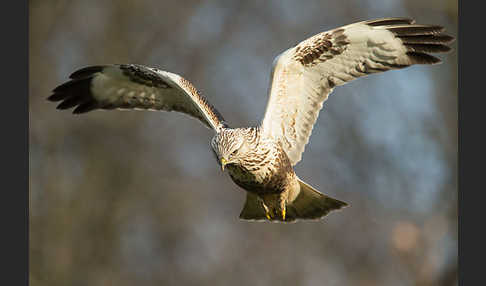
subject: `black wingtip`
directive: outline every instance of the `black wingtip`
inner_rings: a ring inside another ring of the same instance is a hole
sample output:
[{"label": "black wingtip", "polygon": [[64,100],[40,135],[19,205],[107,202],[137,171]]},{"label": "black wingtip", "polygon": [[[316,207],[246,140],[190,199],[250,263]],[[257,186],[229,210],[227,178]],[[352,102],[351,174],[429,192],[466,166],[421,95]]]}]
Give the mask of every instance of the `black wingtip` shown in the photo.
[{"label": "black wingtip", "polygon": [[69,97],[61,102],[56,108],[57,109],[62,110],[71,108],[79,104],[81,99],[77,97]]},{"label": "black wingtip", "polygon": [[93,100],[81,104],[74,109],[72,113],[75,114],[79,114],[86,113],[93,110],[97,109],[98,107],[97,103]]},{"label": "black wingtip", "polygon": [[55,92],[46,99],[53,102],[54,102],[62,100],[65,96],[65,94],[61,93],[57,93]]},{"label": "black wingtip", "polygon": [[69,109],[73,107],[77,107],[73,111],[73,113],[78,114],[87,112],[99,108],[92,94],[91,89],[92,76],[87,77],[87,73],[84,73],[84,76],[78,77],[64,83],[60,85],[54,89],[52,94],[46,99],[53,102],[62,101],[57,105],[56,109],[61,110]]},{"label": "black wingtip", "polygon": [[425,53],[415,52],[406,52],[407,55],[414,64],[440,64],[442,61],[438,58]]},{"label": "black wingtip", "polygon": [[395,34],[395,35],[400,36],[426,35],[437,35],[441,33],[445,30],[444,27],[436,25],[423,25],[414,24],[410,25],[400,25],[388,27],[387,29]]},{"label": "black wingtip", "polygon": [[80,79],[93,76],[94,74],[102,71],[106,66],[98,65],[100,66],[90,66],[83,68],[80,69],[76,71],[69,76],[72,79]]},{"label": "black wingtip", "polygon": [[70,91],[68,90],[71,89],[76,85],[79,85],[81,80],[70,80],[60,85],[53,89],[53,92],[56,93],[61,93],[66,91]]},{"label": "black wingtip", "polygon": [[445,53],[450,51],[451,47],[445,45],[439,44],[404,44],[407,50],[408,51],[412,52],[433,53]]},{"label": "black wingtip", "polygon": [[415,20],[413,19],[401,17],[391,17],[387,18],[383,18],[366,21],[365,23],[370,26],[383,26],[388,25],[407,24],[414,24]]},{"label": "black wingtip", "polygon": [[396,18],[390,18],[391,20],[384,19],[380,21],[376,21],[372,22],[371,26],[385,25],[384,28],[393,33],[396,37],[400,39],[407,50],[407,54],[412,64],[437,64],[442,63],[440,59],[429,54],[430,53],[445,53],[451,51],[449,44],[453,42],[455,38],[449,35],[444,34],[445,28],[439,25],[433,25],[415,24],[414,22],[406,23],[399,23],[403,21]]},{"label": "black wingtip", "polygon": [[405,44],[446,44],[444,45],[450,44],[455,41],[455,38],[449,35],[445,34],[440,34],[436,35],[404,35],[398,36],[402,41]]}]

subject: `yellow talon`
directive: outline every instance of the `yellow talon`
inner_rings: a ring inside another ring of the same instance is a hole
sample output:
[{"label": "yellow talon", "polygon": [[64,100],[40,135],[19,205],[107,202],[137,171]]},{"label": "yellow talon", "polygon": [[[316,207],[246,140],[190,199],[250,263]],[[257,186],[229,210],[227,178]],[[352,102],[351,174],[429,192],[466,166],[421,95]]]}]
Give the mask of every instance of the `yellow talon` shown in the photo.
[{"label": "yellow talon", "polygon": [[286,210],[285,207],[282,211],[282,218],[284,222],[285,220],[286,214]]},{"label": "yellow talon", "polygon": [[266,216],[268,220],[272,220],[272,219],[269,213],[267,212],[266,211]]},{"label": "yellow talon", "polygon": [[266,203],[263,203],[264,211],[265,209],[265,214],[268,220],[272,220],[272,218],[271,213],[269,209],[265,204]]}]

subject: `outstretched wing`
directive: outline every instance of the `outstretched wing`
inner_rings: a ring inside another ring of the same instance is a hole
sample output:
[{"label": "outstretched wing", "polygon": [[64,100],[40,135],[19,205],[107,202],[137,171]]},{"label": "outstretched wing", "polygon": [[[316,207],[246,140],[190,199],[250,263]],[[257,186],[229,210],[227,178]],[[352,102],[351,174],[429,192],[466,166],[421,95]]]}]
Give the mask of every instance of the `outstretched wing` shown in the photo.
[{"label": "outstretched wing", "polygon": [[176,111],[184,113],[198,119],[209,127],[217,131],[226,125],[223,118],[215,108],[200,94],[192,84],[179,75],[140,65],[130,64],[122,64],[118,65],[94,66],[81,69],[70,75],[71,80],[55,88],[52,95],[48,99],[52,101],[62,101],[56,108],[65,109],[76,107],[72,113],[83,113],[98,109],[137,109],[171,111]]},{"label": "outstretched wing", "polygon": [[440,63],[439,59],[428,54],[449,51],[447,44],[453,41],[453,37],[442,34],[443,28],[439,26],[423,25],[414,24],[414,20],[401,18],[386,18],[356,23],[318,34],[285,51],[275,59],[272,74],[272,80],[268,104],[262,123],[262,129],[265,135],[278,139],[289,157],[293,166],[301,160],[302,154],[311,134],[315,122],[324,102],[335,87],[346,83],[359,77],[379,72],[407,67],[414,64],[431,64]]}]

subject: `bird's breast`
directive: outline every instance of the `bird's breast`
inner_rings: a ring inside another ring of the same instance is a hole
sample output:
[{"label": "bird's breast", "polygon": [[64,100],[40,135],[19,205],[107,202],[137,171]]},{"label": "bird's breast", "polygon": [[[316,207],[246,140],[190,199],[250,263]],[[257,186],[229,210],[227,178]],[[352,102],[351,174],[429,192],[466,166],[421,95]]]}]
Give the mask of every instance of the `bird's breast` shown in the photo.
[{"label": "bird's breast", "polygon": [[287,160],[283,160],[282,157],[285,158],[285,154],[280,154],[276,157],[273,153],[266,152],[270,156],[261,157],[255,156],[250,159],[243,165],[239,165],[233,164],[228,166],[229,175],[236,184],[246,190],[252,192],[259,194],[280,193],[284,191],[289,179],[294,173],[289,161]]}]

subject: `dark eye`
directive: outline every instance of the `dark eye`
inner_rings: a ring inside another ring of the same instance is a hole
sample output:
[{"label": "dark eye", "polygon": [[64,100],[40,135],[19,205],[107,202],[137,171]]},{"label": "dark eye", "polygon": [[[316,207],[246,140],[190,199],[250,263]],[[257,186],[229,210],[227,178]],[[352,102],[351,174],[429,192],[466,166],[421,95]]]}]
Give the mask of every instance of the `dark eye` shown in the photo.
[{"label": "dark eye", "polygon": [[238,150],[236,150],[232,152],[231,155],[234,156],[238,153]]}]

